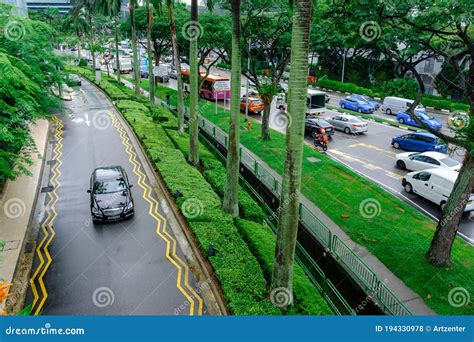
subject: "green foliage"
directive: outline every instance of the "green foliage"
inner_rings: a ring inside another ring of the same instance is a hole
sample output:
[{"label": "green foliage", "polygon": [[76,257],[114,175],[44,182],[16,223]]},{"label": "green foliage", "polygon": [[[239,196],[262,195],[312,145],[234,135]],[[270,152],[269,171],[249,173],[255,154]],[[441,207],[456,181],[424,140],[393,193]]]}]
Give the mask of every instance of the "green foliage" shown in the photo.
[{"label": "green foliage", "polygon": [[[242,235],[259,261],[264,271],[266,277],[270,282],[274,262],[276,237],[272,230],[268,227],[257,223],[242,219],[236,219],[236,225]],[[316,288],[306,276],[301,267],[296,262],[294,266],[293,281],[294,304],[290,309],[293,314],[314,315],[326,315],[332,313],[327,303],[324,301]]]}]

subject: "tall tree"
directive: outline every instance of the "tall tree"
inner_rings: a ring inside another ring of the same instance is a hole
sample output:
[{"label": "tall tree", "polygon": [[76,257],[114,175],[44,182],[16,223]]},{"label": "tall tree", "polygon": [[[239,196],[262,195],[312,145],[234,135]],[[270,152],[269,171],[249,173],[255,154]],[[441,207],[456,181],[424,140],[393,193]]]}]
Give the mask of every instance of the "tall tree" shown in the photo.
[{"label": "tall tree", "polygon": [[239,213],[238,198],[239,167],[240,161],[239,151],[240,143],[240,100],[241,78],[241,29],[240,14],[241,0],[230,0],[232,16],[232,39],[231,72],[231,92],[230,111],[229,134],[229,140],[227,150],[227,158],[226,162],[227,172],[226,184],[223,201],[223,209],[234,217],[238,217]]},{"label": "tall tree", "polygon": [[167,6],[169,22],[172,44],[174,67],[175,65],[177,76],[177,105],[178,127],[178,131],[181,135],[184,131],[184,100],[183,81],[181,73],[181,68],[180,57],[177,38],[176,30],[176,26],[174,18],[173,7],[173,0],[167,0]]},{"label": "tall tree", "polygon": [[150,101],[153,105],[155,102],[155,81],[154,83],[155,78],[153,74],[153,70],[152,55],[153,55],[152,48],[152,42],[153,20],[153,6],[149,0],[146,0],[147,12],[147,42],[148,64],[149,90],[149,95]]},{"label": "tall tree", "polygon": [[120,83],[121,79],[120,67],[119,50],[119,37],[118,28],[119,16],[121,8],[121,0],[98,0],[98,12],[106,16],[113,18],[114,30],[115,57],[115,66],[117,77],[117,79]]},{"label": "tall tree", "polygon": [[78,60],[80,60],[82,56],[81,53],[81,40],[84,34],[88,33],[89,26],[86,17],[83,12],[76,16],[75,16],[70,13],[65,18],[63,22],[62,29],[65,31],[72,30],[76,36],[76,45],[78,57]]},{"label": "tall tree", "polygon": [[77,18],[82,15],[86,16],[89,26],[89,49],[91,54],[92,60],[93,69],[96,70],[95,41],[95,32],[94,23],[93,19],[97,9],[97,4],[98,4],[97,0],[79,0],[74,8],[72,12],[73,17]]},{"label": "tall tree", "polygon": [[190,100],[189,111],[190,139],[190,146],[188,159],[191,164],[195,166],[199,166],[199,151],[198,110],[199,92],[198,85],[200,74],[198,64],[198,57],[197,53],[198,49],[198,41],[200,33],[200,29],[198,21],[198,0],[191,0],[191,20],[189,23],[188,37],[190,44],[189,63],[190,61],[190,92],[189,96]]},{"label": "tall tree", "polygon": [[[301,172],[303,152],[304,130],[307,84],[308,52],[312,5],[312,0],[293,0],[293,18],[291,45],[291,69],[289,82],[288,113],[292,120],[287,129],[286,140],[286,155],[280,201],[281,205],[279,215],[275,256],[271,283],[272,291],[283,288],[292,295],[293,267],[299,217],[299,196],[301,184]],[[291,305],[291,299],[286,303]]]},{"label": "tall tree", "polygon": [[138,56],[138,45],[136,28],[135,15],[135,10],[137,6],[137,0],[129,0],[130,21],[131,29],[132,48],[133,52],[133,64],[134,80],[134,84],[135,96],[138,97],[140,96],[140,74]]}]

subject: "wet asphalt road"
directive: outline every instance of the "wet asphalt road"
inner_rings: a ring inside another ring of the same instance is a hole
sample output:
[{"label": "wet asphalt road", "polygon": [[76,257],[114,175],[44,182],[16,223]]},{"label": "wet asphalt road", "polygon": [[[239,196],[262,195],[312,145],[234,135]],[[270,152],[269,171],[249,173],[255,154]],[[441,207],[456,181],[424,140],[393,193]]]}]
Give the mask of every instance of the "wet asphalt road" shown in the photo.
[{"label": "wet asphalt road", "polygon": [[[48,295],[43,307],[43,314],[52,315],[189,315],[191,308],[189,297],[194,303],[193,315],[202,310],[200,295],[192,297],[192,290],[197,288],[191,271],[188,277],[182,276],[178,284],[178,268],[166,258],[166,241],[157,234],[157,220],[149,214],[150,204],[145,200],[143,188],[138,184],[138,179],[117,128],[118,121],[113,120],[112,106],[105,96],[89,83],[84,81],[81,90],[75,93],[73,101],[65,103],[69,113],[59,118],[63,123],[60,175],[58,179],[60,184],[56,191],[58,198],[54,208],[58,214],[53,223],[55,234],[49,247],[52,262],[44,277],[44,284]],[[124,221],[103,224],[92,223],[90,214],[89,179],[94,168],[108,165],[120,165],[126,170],[131,184],[135,207],[135,216]],[[172,238],[171,229],[165,220],[167,216],[160,210],[161,232],[164,226]],[[178,246],[175,261],[183,261],[182,272],[186,269],[184,258]],[[33,272],[40,262],[36,254]],[[41,286],[36,278],[37,289]]]}]

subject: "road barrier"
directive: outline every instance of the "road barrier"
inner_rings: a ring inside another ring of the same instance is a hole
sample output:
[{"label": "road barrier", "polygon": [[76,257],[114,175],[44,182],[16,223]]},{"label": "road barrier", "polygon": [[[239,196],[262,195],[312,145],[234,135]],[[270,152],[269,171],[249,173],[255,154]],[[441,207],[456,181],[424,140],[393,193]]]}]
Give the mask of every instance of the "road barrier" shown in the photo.
[{"label": "road barrier", "polygon": [[[387,285],[386,280],[380,281],[375,273],[361,258],[310,211],[304,204],[300,203],[299,217],[300,221],[328,251],[336,258],[349,274],[363,286],[373,301],[378,304],[386,314],[395,315],[411,315],[410,311],[403,303],[390,289]],[[321,274],[316,278],[312,272],[307,273],[316,285],[323,293],[332,307],[348,307],[346,314],[355,314],[333,284],[325,277],[323,272],[309,256],[312,263],[308,264],[308,260],[302,257],[306,253],[300,245],[297,255],[300,262],[307,272],[312,269],[316,270],[315,274]],[[245,147],[241,146],[240,150],[241,162],[274,194],[276,198],[280,198],[281,190],[281,181],[274,176],[275,172],[261,161]],[[199,115],[198,126],[225,148],[227,148],[228,134],[206,119]],[[188,118],[188,107],[184,115]],[[340,308],[335,311],[341,313]]]}]

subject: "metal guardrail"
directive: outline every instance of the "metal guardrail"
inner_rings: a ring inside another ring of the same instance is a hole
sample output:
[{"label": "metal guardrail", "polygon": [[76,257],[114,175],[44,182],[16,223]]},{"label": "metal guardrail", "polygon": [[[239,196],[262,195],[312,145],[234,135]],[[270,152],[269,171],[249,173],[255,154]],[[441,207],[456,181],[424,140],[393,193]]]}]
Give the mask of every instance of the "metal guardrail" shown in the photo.
[{"label": "metal guardrail", "polygon": [[[387,314],[396,315],[411,315],[410,311],[396,295],[390,290],[386,284],[378,279],[374,271],[348,246],[337,236],[332,233],[303,203],[300,203],[299,219],[328,251],[333,254],[338,261],[345,267],[346,271],[350,273],[363,285],[373,298]],[[254,154],[244,147],[240,146],[240,150],[241,162],[279,199],[281,192],[281,182],[275,177],[268,167],[261,162]],[[200,116],[198,122],[200,128],[204,130],[218,142],[223,146],[227,147],[228,134],[208,120]],[[184,116],[188,117],[188,110]]]}]

